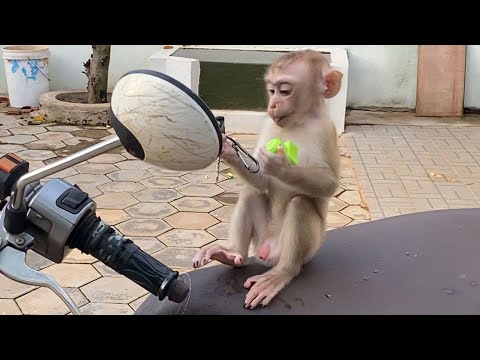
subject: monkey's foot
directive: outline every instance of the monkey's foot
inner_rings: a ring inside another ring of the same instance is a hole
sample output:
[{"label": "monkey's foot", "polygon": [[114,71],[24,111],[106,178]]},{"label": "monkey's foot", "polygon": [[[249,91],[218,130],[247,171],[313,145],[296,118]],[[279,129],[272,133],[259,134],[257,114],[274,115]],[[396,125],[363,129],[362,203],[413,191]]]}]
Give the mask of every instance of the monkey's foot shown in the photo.
[{"label": "monkey's foot", "polygon": [[199,250],[196,254],[193,259],[193,267],[198,268],[203,266],[207,264],[212,260],[216,260],[224,264],[232,266],[241,266],[244,261],[243,257],[240,253],[225,248],[219,245],[212,244]]},{"label": "monkey's foot", "polygon": [[292,277],[284,273],[281,273],[271,270],[263,274],[251,277],[247,279],[244,285],[245,288],[250,289],[246,296],[245,303],[245,308],[253,309],[259,305],[263,307],[268,305],[271,301],[290,281]]}]

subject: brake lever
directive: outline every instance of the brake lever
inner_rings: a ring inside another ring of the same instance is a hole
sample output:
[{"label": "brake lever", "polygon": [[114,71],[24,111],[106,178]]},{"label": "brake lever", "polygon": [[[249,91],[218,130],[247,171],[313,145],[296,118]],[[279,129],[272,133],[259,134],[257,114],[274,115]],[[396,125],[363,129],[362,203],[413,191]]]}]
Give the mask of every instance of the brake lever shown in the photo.
[{"label": "brake lever", "polygon": [[25,284],[50,288],[55,294],[61,298],[63,302],[67,305],[71,312],[76,315],[81,315],[81,312],[73,300],[65,290],[50,276],[30,268],[26,263],[26,251],[18,250],[10,246],[5,246],[0,252],[0,273],[13,280]]}]

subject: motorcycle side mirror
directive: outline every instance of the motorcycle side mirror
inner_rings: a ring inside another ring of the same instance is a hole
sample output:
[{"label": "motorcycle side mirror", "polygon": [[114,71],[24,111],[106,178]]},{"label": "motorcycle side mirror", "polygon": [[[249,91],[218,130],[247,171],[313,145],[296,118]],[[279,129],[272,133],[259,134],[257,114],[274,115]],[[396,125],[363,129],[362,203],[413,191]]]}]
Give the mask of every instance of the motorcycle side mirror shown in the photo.
[{"label": "motorcycle side mirror", "polygon": [[[151,70],[134,70],[126,74],[119,80],[112,93],[110,111],[111,123],[122,144],[129,153],[138,159],[164,169],[180,171],[192,171],[206,168],[217,160],[221,153],[223,146],[223,135],[225,131],[225,119],[221,117],[216,117],[201,98],[184,85],[175,79],[165,74]],[[239,145],[235,140],[228,138],[246,167],[256,173],[259,169],[258,162]]]}]

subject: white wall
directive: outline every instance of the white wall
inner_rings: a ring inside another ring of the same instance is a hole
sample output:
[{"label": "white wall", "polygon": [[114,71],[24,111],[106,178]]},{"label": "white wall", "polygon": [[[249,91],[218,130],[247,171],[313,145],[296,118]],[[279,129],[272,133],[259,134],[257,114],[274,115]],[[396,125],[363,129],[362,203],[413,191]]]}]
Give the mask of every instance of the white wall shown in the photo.
[{"label": "white wall", "polygon": [[[83,63],[89,59],[92,51],[91,45],[47,45],[50,50],[49,66],[50,88],[52,91],[64,89],[86,89],[87,83],[87,76],[81,72],[84,71]],[[149,57],[155,52],[162,48],[162,45],[112,45],[111,56],[109,71],[109,85],[110,89],[114,86],[121,76],[130,70],[138,68],[147,67]],[[4,65],[0,65],[0,94],[7,94],[7,89]],[[1,49],[7,45],[0,45]]]},{"label": "white wall", "polygon": [[[301,45],[308,47],[312,46],[321,47],[346,47],[349,53],[350,69],[348,97],[348,106],[359,107],[401,107],[414,108],[416,95],[417,45]],[[91,51],[90,45],[48,45],[51,51],[50,64],[51,90],[66,89],[81,89],[86,88],[86,77],[83,73],[83,62],[89,58]],[[161,48],[163,45],[113,45],[110,70],[110,88],[112,88],[121,76],[129,70],[148,66],[148,57]],[[480,45],[468,45],[468,52],[465,103],[466,107],[475,107],[480,108],[480,50]],[[0,65],[0,93],[7,94],[4,67]],[[262,45],[262,47],[282,47],[279,45]]]},{"label": "white wall", "polygon": [[480,108],[480,45],[468,45],[467,50],[466,76],[465,93],[465,99],[464,103],[466,108]]}]

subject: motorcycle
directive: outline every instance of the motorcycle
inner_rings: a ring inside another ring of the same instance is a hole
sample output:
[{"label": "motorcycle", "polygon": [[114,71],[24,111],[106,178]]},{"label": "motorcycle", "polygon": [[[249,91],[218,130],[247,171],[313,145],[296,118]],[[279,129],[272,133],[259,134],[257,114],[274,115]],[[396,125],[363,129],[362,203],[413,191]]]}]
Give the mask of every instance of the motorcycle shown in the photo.
[{"label": "motorcycle", "polygon": [[[131,280],[162,300],[167,299],[181,304],[190,290],[178,273],[145,252],[129,239],[116,232],[96,215],[96,202],[78,186],[59,178],[53,178],[41,185],[40,180],[101,154],[122,146],[137,159],[171,170],[194,170],[206,167],[218,159],[222,148],[222,141],[225,130],[224,118],[214,116],[199,97],[182,84],[167,75],[149,70],[137,70],[126,74],[120,79],[112,93],[110,116],[116,136],[39,169],[29,172],[29,163],[15,154],[6,154],[0,158],[0,273],[17,282],[51,289],[68,307],[73,314],[80,314],[80,310],[70,296],[53,277],[35,270],[26,264],[26,253],[30,250],[56,263],[60,263],[74,248],[93,256],[115,271]],[[258,172],[258,162],[233,139],[227,137],[246,167],[253,172]],[[169,141],[169,132],[177,141]],[[196,137],[190,136],[193,130]]]}]

